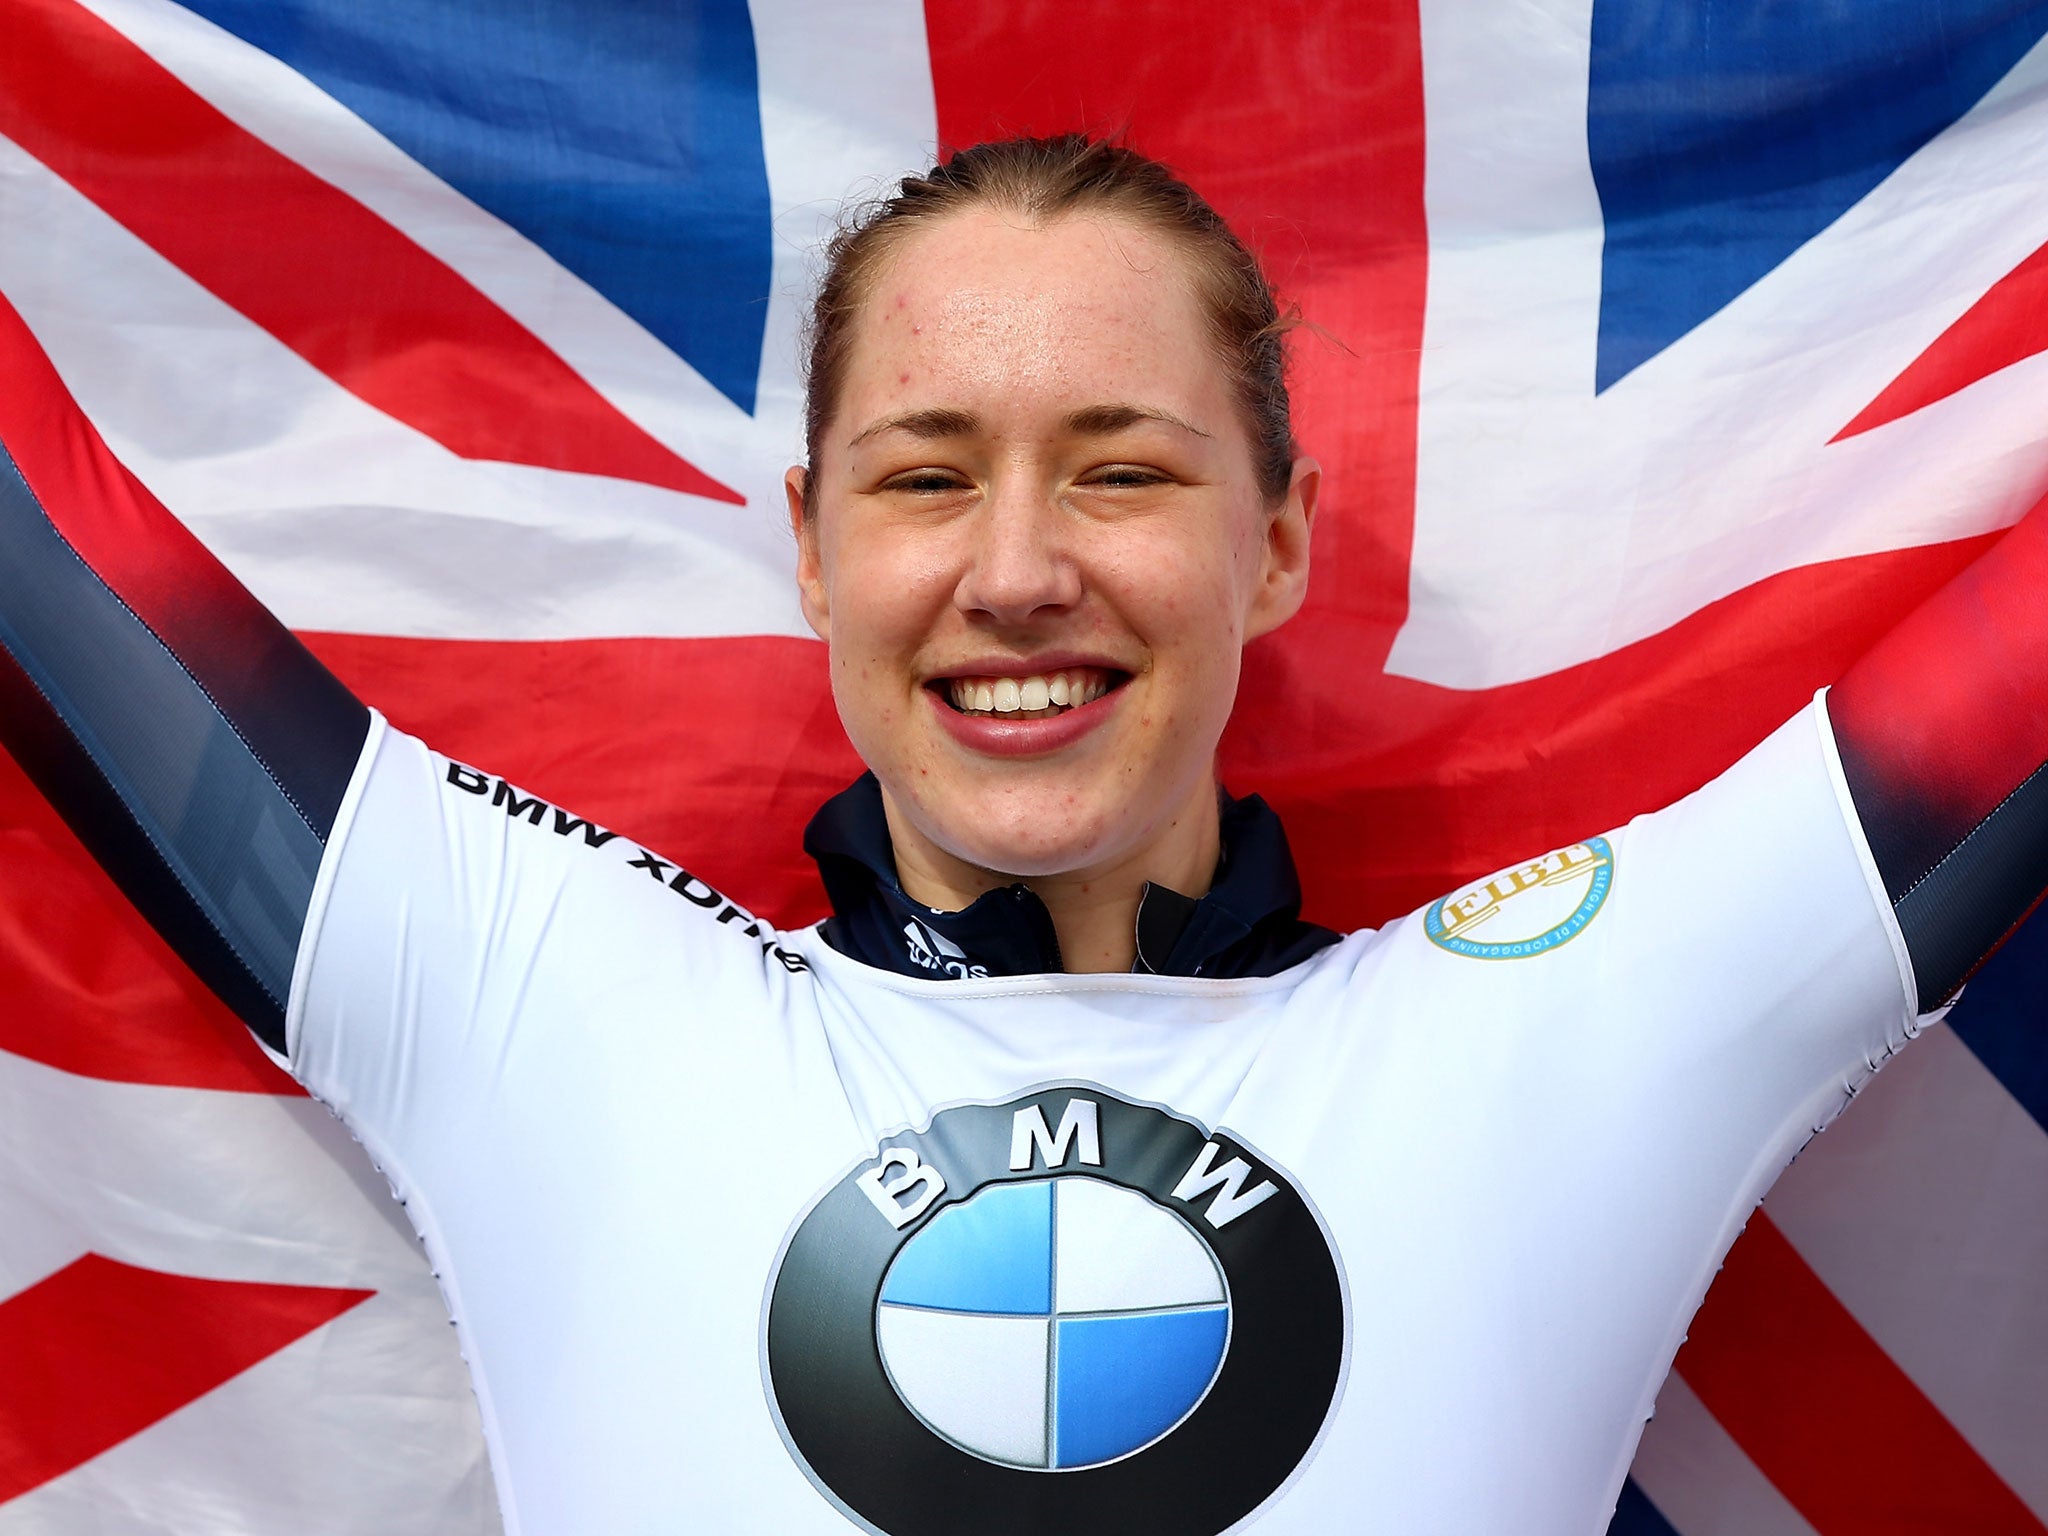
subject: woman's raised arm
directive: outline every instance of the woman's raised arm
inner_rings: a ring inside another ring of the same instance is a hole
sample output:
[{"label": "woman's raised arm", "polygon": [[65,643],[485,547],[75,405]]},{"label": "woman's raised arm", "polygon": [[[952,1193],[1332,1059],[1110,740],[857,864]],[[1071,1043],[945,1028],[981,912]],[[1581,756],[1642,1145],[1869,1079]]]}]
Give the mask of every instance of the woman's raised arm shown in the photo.
[{"label": "woman's raised arm", "polygon": [[1829,696],[1829,710],[1847,784],[1913,961],[1922,1011],[1941,1006],[2041,900],[2048,883],[2048,502],[2044,502],[1978,561],[1932,597],[1851,668]]},{"label": "woman's raised arm", "polygon": [[13,754],[153,926],[272,1049],[282,1053],[290,977],[321,856],[369,728],[370,714],[114,457],[84,417],[17,312],[0,298],[0,745]]}]

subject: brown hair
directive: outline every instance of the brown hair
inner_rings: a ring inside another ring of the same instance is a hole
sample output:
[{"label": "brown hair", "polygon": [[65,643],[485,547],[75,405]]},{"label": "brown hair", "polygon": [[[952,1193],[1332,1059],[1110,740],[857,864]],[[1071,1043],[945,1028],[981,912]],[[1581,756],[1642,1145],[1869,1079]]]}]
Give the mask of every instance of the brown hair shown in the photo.
[{"label": "brown hair", "polygon": [[893,245],[909,233],[956,212],[988,206],[1044,223],[1083,209],[1123,218],[1176,239],[1192,266],[1217,353],[1230,372],[1250,435],[1259,487],[1270,503],[1286,493],[1296,449],[1292,432],[1283,337],[1295,318],[1281,313],[1258,261],[1205,200],[1166,166],[1125,146],[1076,133],[1044,138],[1020,137],[984,143],[954,152],[927,173],[905,177],[895,195],[869,204],[844,223],[826,248],[826,270],[810,317],[806,369],[806,448],[813,474],[806,482],[805,515],[812,515],[823,434],[841,394],[854,321]]}]

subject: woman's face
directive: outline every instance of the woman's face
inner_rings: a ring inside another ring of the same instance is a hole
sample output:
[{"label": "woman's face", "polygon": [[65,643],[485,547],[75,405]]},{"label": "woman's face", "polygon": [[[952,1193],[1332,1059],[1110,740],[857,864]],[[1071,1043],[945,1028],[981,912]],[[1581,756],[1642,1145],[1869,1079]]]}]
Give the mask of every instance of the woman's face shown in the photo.
[{"label": "woman's face", "polygon": [[[808,619],[829,645],[834,697],[853,744],[883,784],[901,865],[955,859],[984,872],[1023,877],[1132,869],[1169,880],[1170,845],[1193,834],[1213,852],[1213,756],[1236,693],[1242,644],[1292,615],[1302,599],[1317,471],[1304,459],[1277,510],[1259,494],[1247,431],[1179,254],[1166,239],[1121,221],[1074,216],[1038,228],[990,211],[957,214],[902,241],[883,266],[854,327],[842,395],[822,440],[813,519],[799,522],[799,582]],[[792,517],[804,481],[791,471]]]}]

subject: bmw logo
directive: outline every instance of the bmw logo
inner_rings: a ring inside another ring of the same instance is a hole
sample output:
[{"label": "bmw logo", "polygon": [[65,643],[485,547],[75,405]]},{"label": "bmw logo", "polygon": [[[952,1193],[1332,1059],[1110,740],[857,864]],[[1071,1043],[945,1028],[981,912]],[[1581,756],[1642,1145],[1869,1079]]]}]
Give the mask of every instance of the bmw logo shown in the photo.
[{"label": "bmw logo", "polygon": [[895,1134],[817,1198],[792,1229],[771,1279],[764,1314],[763,1362],[769,1398],[787,1446],[823,1493],[868,1530],[887,1536],[1060,1532],[1216,1536],[1259,1510],[1307,1460],[1336,1402],[1346,1355],[1345,1295],[1338,1262],[1319,1217],[1285,1173],[1240,1142],[1165,1110],[1078,1083],[939,1110],[924,1130]]}]

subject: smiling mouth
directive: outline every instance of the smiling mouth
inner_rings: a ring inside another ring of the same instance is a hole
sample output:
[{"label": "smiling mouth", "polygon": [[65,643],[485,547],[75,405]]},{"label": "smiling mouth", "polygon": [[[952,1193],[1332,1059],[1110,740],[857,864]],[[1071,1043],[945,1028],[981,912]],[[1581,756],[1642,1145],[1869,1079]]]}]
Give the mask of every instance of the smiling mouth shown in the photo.
[{"label": "smiling mouth", "polygon": [[936,679],[930,686],[957,712],[972,716],[1021,720],[1051,718],[1092,702],[1128,681],[1129,674],[1104,668],[1080,667],[1023,677],[959,677]]}]

